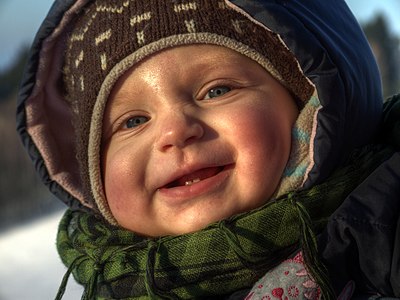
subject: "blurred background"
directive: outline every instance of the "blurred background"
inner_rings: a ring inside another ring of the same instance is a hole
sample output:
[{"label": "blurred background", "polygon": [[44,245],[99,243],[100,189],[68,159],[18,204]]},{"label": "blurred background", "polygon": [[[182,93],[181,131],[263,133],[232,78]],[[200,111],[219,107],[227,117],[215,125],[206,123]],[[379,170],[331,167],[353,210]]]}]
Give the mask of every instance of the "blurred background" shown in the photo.
[{"label": "blurred background", "polygon": [[[15,131],[15,114],[17,90],[27,53],[36,31],[51,5],[53,0],[0,0],[0,166],[0,300],[28,299],[33,300],[53,299],[65,270],[56,253],[55,244],[56,229],[64,207],[60,202],[53,198],[37,177],[30,161],[23,149]],[[400,91],[400,0],[348,0],[346,1],[361,24],[375,54],[381,72],[385,98]],[[80,299],[82,289],[71,280],[64,299]]]}]

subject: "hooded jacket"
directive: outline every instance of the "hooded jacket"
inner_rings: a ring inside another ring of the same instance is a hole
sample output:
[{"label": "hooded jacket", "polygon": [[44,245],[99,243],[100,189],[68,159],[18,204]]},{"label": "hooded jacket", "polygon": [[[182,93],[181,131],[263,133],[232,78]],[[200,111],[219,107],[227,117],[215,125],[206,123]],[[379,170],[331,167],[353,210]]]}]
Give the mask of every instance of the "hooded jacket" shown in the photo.
[{"label": "hooded jacket", "polygon": [[[301,188],[306,189],[323,182],[336,168],[349,159],[353,150],[378,141],[377,137],[382,121],[383,105],[379,72],[371,51],[360,27],[344,1],[333,0],[321,1],[266,1],[256,0],[248,1],[234,0],[229,2],[248,13],[252,18],[278,34],[297,60],[302,71],[315,86],[321,106],[313,121],[313,135],[310,144],[310,163]],[[73,210],[93,211],[82,198],[71,123],[71,109],[63,97],[62,68],[65,41],[69,25],[78,14],[72,13],[73,7],[89,1],[59,0],[54,3],[35,38],[20,89],[17,111],[17,129],[41,179],[51,192]],[[326,229],[319,237],[320,252],[329,270],[334,289],[339,293],[348,282],[354,282],[357,292],[363,294],[378,294],[400,297],[400,154],[396,153],[375,170],[344,202],[331,218]],[[392,128],[399,118],[399,105],[397,101],[397,105],[387,105],[386,109],[390,112]]]}]

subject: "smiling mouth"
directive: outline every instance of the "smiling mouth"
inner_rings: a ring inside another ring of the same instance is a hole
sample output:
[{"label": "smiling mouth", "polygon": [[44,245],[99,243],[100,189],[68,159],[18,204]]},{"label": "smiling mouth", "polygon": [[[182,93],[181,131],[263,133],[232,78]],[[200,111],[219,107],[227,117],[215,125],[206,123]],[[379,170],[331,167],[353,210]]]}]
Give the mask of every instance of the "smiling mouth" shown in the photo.
[{"label": "smiling mouth", "polygon": [[198,170],[190,174],[181,177],[173,181],[165,186],[165,188],[169,188],[168,189],[177,187],[186,186],[190,186],[194,184],[198,183],[205,179],[212,177],[220,173],[226,167],[222,166],[218,166],[220,167],[211,167]]}]

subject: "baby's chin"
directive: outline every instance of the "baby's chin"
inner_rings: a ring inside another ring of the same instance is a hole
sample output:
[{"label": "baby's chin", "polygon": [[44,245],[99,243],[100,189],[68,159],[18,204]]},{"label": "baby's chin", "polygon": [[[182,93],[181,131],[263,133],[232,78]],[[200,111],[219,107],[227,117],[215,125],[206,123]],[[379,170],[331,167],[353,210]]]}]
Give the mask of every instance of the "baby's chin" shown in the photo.
[{"label": "baby's chin", "polygon": [[156,230],[152,232],[148,232],[144,235],[148,237],[178,236],[180,235],[191,234],[213,226],[220,221],[227,220],[235,216],[251,211],[260,207],[266,203],[266,201],[261,202],[256,205],[249,206],[244,208],[238,208],[233,211],[228,212],[219,214],[211,215],[213,216],[197,214],[186,220],[181,220],[175,223],[175,226],[171,226],[168,228]]}]

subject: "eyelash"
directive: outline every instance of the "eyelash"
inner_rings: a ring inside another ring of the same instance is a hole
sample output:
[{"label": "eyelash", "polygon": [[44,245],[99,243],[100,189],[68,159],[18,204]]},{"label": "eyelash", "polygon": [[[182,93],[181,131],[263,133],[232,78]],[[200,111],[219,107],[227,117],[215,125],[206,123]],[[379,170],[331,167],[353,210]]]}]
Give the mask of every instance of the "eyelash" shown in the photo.
[{"label": "eyelash", "polygon": [[[204,98],[202,99],[207,100],[219,97],[224,95],[232,90],[232,87],[231,87],[227,85],[218,85],[208,90]],[[222,92],[222,94],[219,92],[217,92],[217,93],[214,97],[210,97],[209,94],[214,91],[220,91],[221,89],[225,89],[226,90]]]},{"label": "eyelash", "polygon": [[[242,84],[232,79],[222,79],[220,80],[215,80],[205,85],[204,86],[200,91],[198,95],[198,100],[203,100],[212,101],[212,99],[224,96],[225,94],[229,93],[234,90],[242,88]],[[222,89],[220,88],[227,89],[224,93],[212,98],[207,95],[213,90]]]},{"label": "eyelash", "polygon": [[[115,133],[121,131],[132,130],[137,128],[144,124],[150,120],[150,118],[144,111],[143,113],[139,112],[135,112],[131,111],[133,112],[128,112],[123,116],[122,116],[115,121],[112,126],[112,132]],[[138,121],[132,121],[136,119]],[[132,123],[129,125],[127,124]]]},{"label": "eyelash", "polygon": [[[144,124],[145,123],[149,120],[149,118],[145,116],[133,116],[123,121],[122,126],[123,124],[123,129],[129,129],[137,127]],[[135,119],[137,120],[133,122],[132,127],[128,127],[128,123],[132,120],[133,120]],[[142,119],[147,119],[143,122],[140,122],[144,120]]]}]

